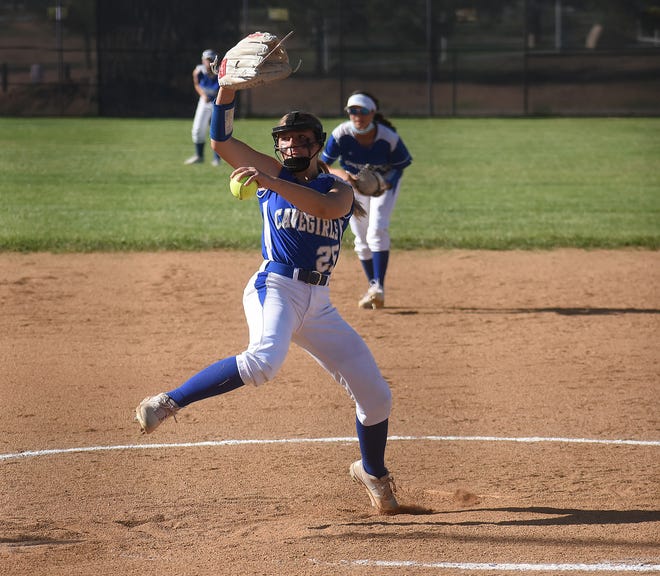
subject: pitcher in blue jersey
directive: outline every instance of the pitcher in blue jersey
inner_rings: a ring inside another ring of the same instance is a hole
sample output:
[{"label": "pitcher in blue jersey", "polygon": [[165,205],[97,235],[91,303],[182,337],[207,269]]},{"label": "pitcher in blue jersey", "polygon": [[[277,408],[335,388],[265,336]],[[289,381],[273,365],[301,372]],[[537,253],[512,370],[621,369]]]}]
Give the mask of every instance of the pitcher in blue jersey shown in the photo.
[{"label": "pitcher in blue jersey", "polygon": [[393,481],[385,465],[385,453],[392,400],[391,392],[365,342],[341,316],[329,299],[329,283],[339,255],[343,235],[355,208],[354,193],[350,185],[330,173],[319,157],[326,137],[320,121],[312,114],[290,111],[272,130],[276,157],[258,152],[233,136],[235,91],[222,86],[215,104],[211,124],[211,146],[234,169],[231,175],[258,182],[258,203],[263,221],[262,244],[263,262],[248,282],[242,299],[249,330],[249,343],[246,350],[213,363],[176,389],[144,399],[136,409],[136,417],[144,433],[151,433],[166,419],[193,402],[232,391],[246,384],[258,386],[274,378],[285,360],[291,341],[303,348],[344,388],[355,403],[357,433],[362,457],[349,467],[351,477],[366,488],[372,505],[381,513],[397,512],[399,506],[393,492]]},{"label": "pitcher in blue jersey", "polygon": [[[212,50],[208,49],[203,51],[200,64],[193,69],[192,76],[194,90],[199,96],[192,127],[192,139],[195,149],[195,154],[186,160],[183,164],[190,165],[204,162],[204,151],[208,127],[212,116],[213,105],[218,92],[218,76],[211,71],[211,63],[216,59],[216,53]],[[217,167],[221,159],[215,152],[212,164]]]},{"label": "pitcher in blue jersey", "polygon": [[362,265],[369,284],[368,289],[358,304],[361,308],[378,309],[384,306],[384,290],[391,245],[389,230],[390,220],[398,197],[403,170],[412,163],[412,159],[403,141],[392,125],[379,111],[378,99],[365,91],[357,91],[348,98],[346,109],[349,119],[333,129],[320,158],[330,166],[339,158],[340,168],[330,168],[331,172],[349,181],[367,164],[382,174],[389,188],[380,196],[366,196],[356,191],[356,197],[366,212],[366,218],[352,218],[350,222],[351,229],[355,237],[355,250]]}]

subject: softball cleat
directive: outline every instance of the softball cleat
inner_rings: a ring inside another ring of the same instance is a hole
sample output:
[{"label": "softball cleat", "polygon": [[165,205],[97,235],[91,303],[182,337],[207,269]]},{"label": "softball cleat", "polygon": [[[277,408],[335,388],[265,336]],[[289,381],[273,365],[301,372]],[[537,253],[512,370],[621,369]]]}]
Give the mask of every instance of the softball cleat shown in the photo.
[{"label": "softball cleat", "polygon": [[187,159],[184,163],[186,165],[190,165],[199,163],[203,163],[203,158],[197,155],[196,155]]},{"label": "softball cleat", "polygon": [[377,508],[380,513],[393,513],[400,507],[393,493],[396,489],[393,478],[388,472],[380,478],[378,478],[369,474],[364,470],[361,459],[350,465],[350,474],[353,480],[358,483],[363,485],[366,489],[373,507]]},{"label": "softball cleat", "polygon": [[378,281],[371,281],[368,291],[365,294],[360,300],[358,304],[359,307],[365,309],[382,309],[384,306],[384,290]]},{"label": "softball cleat", "polygon": [[180,408],[167,394],[162,393],[155,396],[146,398],[140,403],[136,409],[136,418],[143,432],[148,434],[152,432],[165,420],[171,416],[174,417]]}]

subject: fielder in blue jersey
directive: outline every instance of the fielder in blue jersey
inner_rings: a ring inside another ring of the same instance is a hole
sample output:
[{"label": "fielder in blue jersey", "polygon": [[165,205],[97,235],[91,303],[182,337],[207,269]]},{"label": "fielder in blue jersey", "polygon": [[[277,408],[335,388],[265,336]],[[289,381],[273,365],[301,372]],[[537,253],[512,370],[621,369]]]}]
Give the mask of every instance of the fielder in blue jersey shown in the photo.
[{"label": "fielder in blue jersey", "polygon": [[243,295],[244,309],[249,329],[249,344],[243,352],[215,362],[174,390],[144,399],[136,409],[136,417],[144,433],[151,433],[166,419],[193,402],[232,391],[246,384],[258,386],[274,378],[285,360],[291,341],[301,346],[344,388],[355,403],[357,433],[362,457],[349,467],[351,477],[366,488],[372,505],[383,513],[397,512],[399,506],[392,490],[393,482],[384,461],[392,399],[391,392],[365,342],[341,316],[329,299],[329,285],[339,254],[343,235],[356,206],[352,186],[328,172],[327,167],[319,158],[326,136],[319,120],[311,114],[296,112],[287,113],[272,130],[276,157],[258,152],[233,136],[235,91],[222,87],[216,100],[211,125],[211,147],[235,169],[231,176],[258,182],[258,203],[263,221],[262,244],[263,262],[248,282]]},{"label": "fielder in blue jersey", "polygon": [[[208,128],[211,120],[214,102],[218,92],[218,76],[211,71],[211,63],[216,59],[216,54],[213,50],[207,49],[202,53],[201,63],[194,68],[192,74],[193,86],[199,97],[192,127],[192,141],[195,147],[195,154],[186,160],[183,164],[190,165],[204,162],[204,151]],[[211,164],[217,167],[221,158],[215,153]]]},{"label": "fielder in blue jersey", "polygon": [[376,309],[384,307],[384,289],[391,244],[389,229],[390,220],[398,197],[403,171],[413,161],[404,143],[391,124],[378,110],[378,101],[372,94],[361,91],[352,94],[347,101],[346,110],[350,118],[333,130],[321,155],[321,159],[330,166],[339,158],[340,168],[331,168],[331,172],[348,181],[368,164],[382,174],[389,188],[379,196],[365,196],[356,189],[356,198],[367,214],[365,218],[352,218],[350,222],[351,229],[355,237],[355,249],[369,283],[367,292],[359,301],[359,307],[369,309]]}]

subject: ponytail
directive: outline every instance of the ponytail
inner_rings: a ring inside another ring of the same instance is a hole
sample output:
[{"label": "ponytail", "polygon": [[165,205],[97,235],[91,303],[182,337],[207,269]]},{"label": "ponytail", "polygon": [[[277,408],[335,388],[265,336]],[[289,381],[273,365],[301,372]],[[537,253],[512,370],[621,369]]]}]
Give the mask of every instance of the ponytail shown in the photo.
[{"label": "ponytail", "polygon": [[375,112],[377,113],[374,116],[374,123],[379,124],[381,124],[387,127],[396,132],[396,129],[392,123],[379,112]]},{"label": "ponytail", "polygon": [[353,215],[358,218],[362,218],[366,216],[367,214],[366,210],[364,208],[359,202],[355,196],[355,192],[354,191],[353,208]]}]

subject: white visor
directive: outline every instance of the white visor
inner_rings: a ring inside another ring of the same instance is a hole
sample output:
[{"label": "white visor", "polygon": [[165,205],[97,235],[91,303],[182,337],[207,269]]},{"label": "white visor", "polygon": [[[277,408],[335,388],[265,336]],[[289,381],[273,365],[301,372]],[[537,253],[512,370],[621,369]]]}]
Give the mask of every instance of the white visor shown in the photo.
[{"label": "white visor", "polygon": [[377,109],[376,103],[371,98],[366,95],[362,94],[355,94],[350,96],[347,103],[346,108],[357,106],[366,108],[372,112],[375,112]]}]

